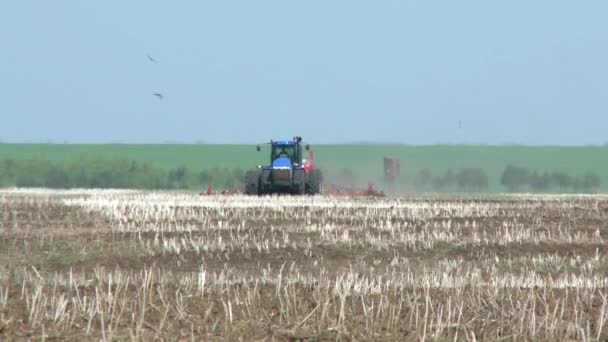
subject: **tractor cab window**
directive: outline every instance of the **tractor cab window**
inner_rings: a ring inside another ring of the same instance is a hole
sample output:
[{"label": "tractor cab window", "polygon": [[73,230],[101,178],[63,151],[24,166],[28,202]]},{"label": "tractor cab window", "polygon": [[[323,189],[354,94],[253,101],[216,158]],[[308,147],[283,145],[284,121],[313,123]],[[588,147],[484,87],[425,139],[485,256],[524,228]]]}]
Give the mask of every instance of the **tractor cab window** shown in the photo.
[{"label": "tractor cab window", "polygon": [[273,146],[272,151],[272,159],[273,161],[277,159],[277,158],[284,157],[288,158],[293,162],[295,154],[295,146],[291,145],[276,145],[278,146]]}]

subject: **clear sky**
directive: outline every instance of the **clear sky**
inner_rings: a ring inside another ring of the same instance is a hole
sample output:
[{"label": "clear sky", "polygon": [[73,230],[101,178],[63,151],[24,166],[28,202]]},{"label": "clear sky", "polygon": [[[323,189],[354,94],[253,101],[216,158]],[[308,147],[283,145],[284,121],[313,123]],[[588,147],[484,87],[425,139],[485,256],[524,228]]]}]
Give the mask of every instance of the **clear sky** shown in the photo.
[{"label": "clear sky", "polygon": [[[603,144],[608,141],[608,1],[515,0],[503,1],[352,1],[240,1],[218,0],[161,1],[7,0],[0,2],[0,142],[170,142],[248,143],[301,135],[309,142],[387,142],[411,144],[458,143],[560,145]],[[163,93],[162,101],[152,94]]]}]

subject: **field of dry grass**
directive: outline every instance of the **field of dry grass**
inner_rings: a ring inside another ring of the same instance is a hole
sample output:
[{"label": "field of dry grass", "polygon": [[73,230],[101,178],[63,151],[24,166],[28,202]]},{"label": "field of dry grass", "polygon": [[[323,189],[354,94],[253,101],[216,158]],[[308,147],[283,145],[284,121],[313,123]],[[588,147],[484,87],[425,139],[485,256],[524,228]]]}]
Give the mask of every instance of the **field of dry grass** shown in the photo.
[{"label": "field of dry grass", "polygon": [[194,340],[445,340],[607,340],[608,306],[608,196],[516,196],[379,199],[312,197],[204,197],[189,193],[171,192],[4,190],[0,192],[0,339],[15,339],[126,340],[173,339]]}]

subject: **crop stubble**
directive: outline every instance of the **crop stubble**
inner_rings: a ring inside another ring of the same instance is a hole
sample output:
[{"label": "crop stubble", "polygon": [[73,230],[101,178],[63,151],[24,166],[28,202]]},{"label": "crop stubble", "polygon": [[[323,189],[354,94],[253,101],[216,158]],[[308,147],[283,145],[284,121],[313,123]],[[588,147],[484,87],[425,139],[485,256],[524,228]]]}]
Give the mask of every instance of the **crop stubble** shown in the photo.
[{"label": "crop stubble", "polygon": [[259,340],[412,339],[606,339],[608,250],[605,243],[607,235],[608,199],[600,196],[516,196],[379,199],[311,197],[202,197],[194,194],[175,192],[14,190],[0,192],[0,262],[0,337],[32,338],[105,339],[195,338]]}]

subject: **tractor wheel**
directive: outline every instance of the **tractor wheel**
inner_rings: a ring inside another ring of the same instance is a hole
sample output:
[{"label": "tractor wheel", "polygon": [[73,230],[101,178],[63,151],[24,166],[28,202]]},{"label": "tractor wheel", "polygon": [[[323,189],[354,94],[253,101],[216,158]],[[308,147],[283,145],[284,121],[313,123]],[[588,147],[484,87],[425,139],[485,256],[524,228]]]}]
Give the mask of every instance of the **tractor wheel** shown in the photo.
[{"label": "tractor wheel", "polygon": [[321,171],[316,169],[312,169],[308,175],[307,189],[307,193],[311,195],[319,194],[321,193],[322,175]]},{"label": "tractor wheel", "polygon": [[306,192],[306,184],[304,183],[298,183],[295,190],[297,195],[304,195]]},{"label": "tractor wheel", "polygon": [[248,170],[245,176],[245,193],[249,195],[258,195],[260,194],[259,187],[259,180],[260,172],[257,170]]},{"label": "tractor wheel", "polygon": [[294,190],[297,195],[304,195],[306,192],[306,175],[303,169],[301,170],[295,170],[294,173],[294,178],[295,186]]},{"label": "tractor wheel", "polygon": [[272,190],[271,174],[272,174],[271,170],[263,169],[260,171],[259,182],[258,194],[261,195],[267,194],[271,194],[273,189]]}]

